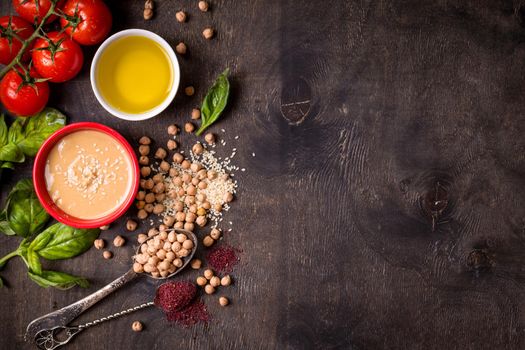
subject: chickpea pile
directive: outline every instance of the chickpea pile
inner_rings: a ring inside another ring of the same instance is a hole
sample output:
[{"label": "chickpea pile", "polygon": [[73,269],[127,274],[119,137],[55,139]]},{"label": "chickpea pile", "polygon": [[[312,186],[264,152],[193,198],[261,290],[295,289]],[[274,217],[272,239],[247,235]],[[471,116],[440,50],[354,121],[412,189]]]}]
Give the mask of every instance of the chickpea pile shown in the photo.
[{"label": "chickpea pile", "polygon": [[206,294],[214,294],[219,286],[229,286],[232,281],[230,275],[226,275],[221,278],[215,275],[214,271],[210,269],[206,269],[202,276],[197,277],[196,282],[200,287],[203,287]]},{"label": "chickpea pile", "polygon": [[133,270],[138,273],[148,272],[154,277],[166,277],[173,273],[184,265],[185,258],[189,256],[194,248],[194,242],[182,233],[177,233],[173,231],[168,232],[168,228],[161,225],[160,229],[153,228],[149,230],[147,234],[138,234],[138,242],[141,244],[140,249],[140,253],[134,256]]},{"label": "chickpea pile", "polygon": [[[162,148],[158,148],[154,154],[155,164],[150,164],[151,141],[149,137],[145,136],[139,140],[139,147],[141,170],[140,190],[136,197],[137,217],[141,220],[147,219],[150,214],[162,215],[164,226],[194,231],[196,225],[203,228],[211,217],[210,212],[218,216],[222,211],[225,205],[233,200],[234,183],[230,178],[229,174],[211,169],[206,169],[205,165],[197,160],[191,161],[178,152],[174,153],[170,162],[168,158],[168,152]],[[206,152],[204,145],[198,142],[192,146],[192,153],[196,158]],[[170,125],[167,132],[172,136],[180,131],[175,125]],[[167,145],[170,150],[174,150],[177,146],[174,140],[170,140]],[[222,191],[215,190],[223,187]]]}]

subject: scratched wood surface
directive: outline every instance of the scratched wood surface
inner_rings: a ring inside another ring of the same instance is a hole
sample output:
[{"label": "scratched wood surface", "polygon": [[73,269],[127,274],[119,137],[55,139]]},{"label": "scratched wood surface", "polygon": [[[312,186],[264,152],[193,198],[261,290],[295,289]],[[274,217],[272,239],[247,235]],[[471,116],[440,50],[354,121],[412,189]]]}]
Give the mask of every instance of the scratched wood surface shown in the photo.
[{"label": "scratched wood surface", "polygon": [[[182,85],[195,85],[197,93],[192,99],[179,94],[171,107],[153,122],[127,123],[110,117],[98,104],[89,86],[89,64],[96,48],[85,49],[86,63],[80,76],[73,81],[52,87],[51,105],[63,110],[72,121],[93,120],[114,127],[134,143],[143,133],[164,141],[166,124],[182,124],[201,99],[212,79],[227,66],[233,70],[233,94],[227,114],[213,130],[228,144],[219,150],[226,156],[233,147],[238,148],[236,163],[248,171],[237,174],[241,189],[225,220],[234,222],[227,241],[243,250],[240,266],[235,270],[235,285],[223,292],[232,299],[232,306],[220,310],[216,296],[204,298],[214,319],[209,325],[183,329],[168,325],[158,310],[148,309],[84,332],[68,348],[77,349],[525,349],[525,11],[525,1],[464,0],[392,1],[342,1],[214,0],[209,14],[198,13],[195,0],[157,1],[156,19],[146,22],[141,18],[143,1],[109,1],[115,20],[113,32],[132,27],[149,29],[165,37],[173,46],[182,39],[189,45],[189,55],[181,59]],[[66,292],[40,289],[30,282],[20,261],[12,261],[1,273],[10,286],[0,290],[0,349],[31,349],[23,340],[24,329],[32,319],[70,303],[105,285],[128,269],[132,244],[116,251],[114,260],[106,261],[93,249],[75,260],[47,265],[88,277],[93,282],[89,290],[73,289]],[[112,295],[79,319],[79,323],[151,300],[156,284],[143,278]],[[2,197],[19,178],[31,175],[29,163],[2,177]],[[199,34],[207,24],[217,28],[218,38],[206,43]],[[1,254],[16,247],[16,239],[0,237]],[[189,12],[189,22],[182,25],[173,20],[178,9]],[[144,333],[132,333],[130,323],[138,318],[146,324]],[[109,240],[122,230],[122,220],[102,236]],[[0,2],[0,13],[11,12],[9,1]],[[191,146],[192,137],[183,137],[183,146]],[[187,271],[183,278],[194,278],[196,273]]]}]

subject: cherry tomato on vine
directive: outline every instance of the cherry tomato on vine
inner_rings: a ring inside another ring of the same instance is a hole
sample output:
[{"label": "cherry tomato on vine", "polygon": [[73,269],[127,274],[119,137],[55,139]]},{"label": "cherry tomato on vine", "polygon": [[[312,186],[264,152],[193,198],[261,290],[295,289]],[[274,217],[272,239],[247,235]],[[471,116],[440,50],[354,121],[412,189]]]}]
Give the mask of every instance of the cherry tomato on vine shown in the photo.
[{"label": "cherry tomato on vine", "polygon": [[[23,18],[33,24],[39,23],[42,18],[46,15],[49,10],[51,6],[51,0],[13,0],[13,6],[16,12]],[[55,15],[51,15],[46,21],[46,24],[53,22],[57,18]],[[56,8],[59,8],[63,4],[64,0],[59,0],[57,3]]]},{"label": "cherry tomato on vine", "polygon": [[60,19],[61,28],[64,28],[66,33],[71,36],[74,40],[83,45],[94,45],[103,41],[110,32],[112,24],[112,16],[110,11],[106,4],[101,0],[68,0],[61,9],[64,14]]},{"label": "cherry tomato on vine", "polygon": [[32,116],[38,113],[46,106],[49,96],[49,84],[43,79],[41,79],[37,72],[33,69],[29,71],[25,68],[19,68],[10,70],[0,81],[0,100],[6,109],[17,116]]},{"label": "cherry tomato on vine", "polygon": [[[34,30],[31,24],[22,18],[17,16],[2,16],[0,19],[0,64],[8,65],[16,56],[22,47],[22,42],[17,39],[16,37],[23,39],[28,39],[33,34]],[[30,51],[31,46],[29,45],[21,59],[26,62],[30,57]]]},{"label": "cherry tomato on vine", "polygon": [[52,82],[63,82],[71,79],[79,73],[82,67],[83,61],[83,53],[80,46],[65,33],[53,32],[49,32],[46,38],[39,38],[35,43],[32,53],[32,58],[34,66],[38,73],[43,77],[48,79]]}]

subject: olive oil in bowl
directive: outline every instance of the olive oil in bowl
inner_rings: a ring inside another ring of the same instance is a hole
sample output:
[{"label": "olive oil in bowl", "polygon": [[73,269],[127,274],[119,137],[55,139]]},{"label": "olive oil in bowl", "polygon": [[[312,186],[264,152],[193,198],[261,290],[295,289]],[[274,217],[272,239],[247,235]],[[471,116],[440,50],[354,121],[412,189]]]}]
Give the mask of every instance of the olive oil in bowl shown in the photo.
[{"label": "olive oil in bowl", "polygon": [[140,116],[151,111],[164,103],[170,95],[173,89],[177,88],[174,84],[174,68],[169,55],[163,47],[153,39],[140,35],[130,35],[117,38],[104,48],[99,57],[95,71],[96,87],[102,99],[112,108],[131,116],[135,115]]}]

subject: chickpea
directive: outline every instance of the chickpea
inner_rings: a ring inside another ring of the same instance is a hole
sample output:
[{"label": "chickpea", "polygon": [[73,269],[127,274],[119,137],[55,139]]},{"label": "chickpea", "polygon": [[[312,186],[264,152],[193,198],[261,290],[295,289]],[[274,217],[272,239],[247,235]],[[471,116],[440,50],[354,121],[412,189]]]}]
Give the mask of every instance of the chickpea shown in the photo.
[{"label": "chickpea", "polygon": [[200,11],[205,12],[207,12],[209,8],[209,5],[207,1],[199,1],[198,6]]},{"label": "chickpea", "polygon": [[178,22],[182,23],[186,21],[187,16],[185,12],[181,11],[178,11],[176,14],[176,18]]},{"label": "chickpea", "polygon": [[124,245],[125,244],[125,240],[122,236],[118,235],[114,238],[113,245],[116,247],[120,247]]},{"label": "chickpea", "polygon": [[165,191],[165,187],[164,183],[160,182],[154,186],[154,187],[152,191],[156,194],[163,193]]},{"label": "chickpea", "polygon": [[134,321],[132,324],[132,330],[135,332],[141,332],[143,329],[143,324],[139,321]]},{"label": "chickpea", "polygon": [[148,255],[155,255],[157,251],[157,249],[152,245],[150,246],[148,246],[147,251]]},{"label": "chickpea", "polygon": [[173,231],[171,231],[168,235],[168,240],[171,244],[172,243],[176,241],[176,233]]},{"label": "chickpea", "polygon": [[170,227],[174,225],[175,221],[175,217],[171,216],[166,216],[163,218],[163,222],[165,225]]},{"label": "chickpea", "polygon": [[[176,256],[174,252],[170,250],[171,251],[167,251],[165,260],[172,262],[174,259],[175,261]],[[170,248],[171,250],[171,246],[170,244]]]},{"label": "chickpea", "polygon": [[190,168],[191,164],[188,160],[183,160],[181,164],[181,166],[182,168],[187,170],[188,169]]},{"label": "chickpea", "polygon": [[146,20],[150,20],[153,16],[153,10],[150,8],[145,8],[143,11],[143,18]]},{"label": "chickpea", "polygon": [[176,186],[181,186],[183,181],[182,182],[182,178],[177,176],[178,177],[173,177],[172,179],[172,183]]},{"label": "chickpea", "polygon": [[205,247],[209,247],[213,245],[215,241],[213,239],[211,236],[208,235],[203,238],[203,244]]},{"label": "chickpea", "polygon": [[193,223],[190,223],[186,222],[183,227],[185,230],[193,232],[195,227]]},{"label": "chickpea", "polygon": [[157,270],[158,271],[151,272],[151,276],[155,278],[159,278],[161,275],[159,271]]},{"label": "chickpea", "polygon": [[191,122],[186,122],[188,123],[185,123],[184,129],[186,133],[192,133],[194,131],[195,127]]},{"label": "chickpea", "polygon": [[158,184],[163,182],[164,181],[164,177],[163,174],[159,173],[155,175],[152,178],[152,179],[154,183],[154,184]]},{"label": "chickpea", "polygon": [[174,168],[170,168],[169,171],[169,176],[171,177],[175,177],[179,175],[179,174],[178,170]]},{"label": "chickpea", "polygon": [[113,255],[112,252],[106,250],[106,251],[103,252],[103,255],[104,259],[111,259]]},{"label": "chickpea", "polygon": [[145,202],[148,203],[154,203],[155,201],[155,194],[153,193],[148,193],[145,197]]},{"label": "chickpea", "polygon": [[197,216],[202,216],[206,215],[206,211],[205,209],[201,207],[202,208],[198,208],[197,213],[196,211]]},{"label": "chickpea", "polygon": [[148,165],[149,163],[149,158],[146,156],[142,156],[142,154],[139,158],[139,164],[142,165]]},{"label": "chickpea", "polygon": [[207,279],[205,277],[201,276],[199,276],[198,278],[197,276],[196,282],[199,286],[203,287],[203,286],[207,285]]},{"label": "chickpea", "polygon": [[215,287],[211,286],[213,285],[207,284],[204,289],[205,293],[207,294],[211,294],[215,293]]},{"label": "chickpea", "polygon": [[197,172],[197,177],[199,180],[203,180],[207,178],[207,173],[206,169],[202,169]]},{"label": "chickpea", "polygon": [[137,218],[140,220],[144,220],[148,217],[148,213],[143,209],[140,209],[137,214]]},{"label": "chickpea", "polygon": [[184,227],[184,222],[177,222],[174,224],[174,228],[181,229],[185,228]]},{"label": "chickpea", "polygon": [[[195,162],[191,164],[190,168],[193,172],[197,172],[202,169],[202,165],[199,163]],[[193,146],[194,148],[197,145],[201,145],[199,144],[198,143]]]},{"label": "chickpea", "polygon": [[202,265],[202,261],[199,259],[192,259],[190,263],[191,267],[196,270],[200,269]]},{"label": "chickpea", "polygon": [[193,196],[196,195],[197,190],[196,190],[195,186],[191,185],[189,185],[186,189],[186,193],[189,195]]},{"label": "chickpea", "polygon": [[186,86],[184,90],[186,95],[189,96],[193,96],[195,92],[195,88],[192,86]]},{"label": "chickpea", "polygon": [[144,206],[144,210],[148,213],[152,213],[154,208],[153,204],[149,203],[148,203]]},{"label": "chickpea", "polygon": [[202,204],[202,209],[203,207],[206,211],[207,210],[211,209],[211,205],[208,201],[204,201]]},{"label": "chickpea", "polygon": [[[191,175],[188,173],[184,173],[182,176],[182,181],[185,183],[189,183],[191,180]],[[187,188],[186,191],[188,190]]]},{"label": "chickpea", "polygon": [[137,227],[137,223],[134,221],[130,219],[129,219],[126,224],[126,227],[128,231],[135,231]]},{"label": "chickpea", "polygon": [[153,247],[158,250],[162,249],[163,243],[160,239],[155,239],[153,240],[154,244],[153,242]]},{"label": "chickpea", "polygon": [[[174,140],[168,140],[167,143],[167,147],[169,150],[173,150],[177,148],[178,146],[177,142]],[[172,175],[170,174],[170,176],[174,176]]]},{"label": "chickpea", "polygon": [[227,203],[228,203],[232,201],[233,199],[233,194],[229,192],[228,192],[224,195],[223,200]]},{"label": "chickpea", "polygon": [[148,231],[148,237],[152,237],[160,233],[159,232],[156,228],[150,228]]},{"label": "chickpea", "polygon": [[141,265],[143,265],[147,263],[149,258],[149,254],[148,256],[146,252],[146,255],[142,254],[136,255],[135,258],[135,262]]},{"label": "chickpea", "polygon": [[216,178],[217,176],[217,172],[213,170],[212,170],[207,173],[207,178],[210,180],[212,180]]},{"label": "chickpea", "polygon": [[210,280],[210,285],[214,286],[212,287],[216,287],[220,286],[220,278],[216,276],[213,276]]},{"label": "chickpea", "polygon": [[223,286],[228,286],[232,283],[230,275],[225,275],[227,276],[222,277],[220,283]]},{"label": "chickpea", "polygon": [[147,264],[149,264],[155,266],[159,263],[159,258],[156,256],[151,256],[148,260]]},{"label": "chickpea", "polygon": [[177,135],[179,131],[179,128],[174,124],[170,124],[167,129],[167,133],[172,136]]},{"label": "chickpea", "polygon": [[218,240],[220,238],[221,234],[220,230],[219,230],[215,228],[211,230],[210,235],[214,240]]},{"label": "chickpea", "polygon": [[215,142],[215,138],[214,134],[210,133],[207,133],[204,138],[205,138],[205,141],[210,145],[214,144]]},{"label": "chickpea", "polygon": [[180,258],[176,258],[173,262],[173,265],[177,267],[181,267],[183,266],[183,262]]},{"label": "chickpea", "polygon": [[204,277],[208,280],[210,280],[214,275],[214,274],[213,270],[209,269],[206,269],[204,272]]},{"label": "chickpea", "polygon": [[207,221],[206,217],[204,216],[198,216],[196,220],[196,224],[201,227],[204,227],[206,225]]},{"label": "chickpea", "polygon": [[147,263],[143,266],[143,268],[144,272],[151,273],[155,271],[157,271],[157,269],[154,265]]},{"label": "chickpea", "polygon": [[173,242],[171,248],[174,253],[178,253],[182,248],[182,244],[180,242],[176,241],[177,242]]},{"label": "chickpea", "polygon": [[200,119],[201,115],[201,113],[199,109],[192,109],[191,118],[192,120],[196,120]]},{"label": "chickpea", "polygon": [[174,208],[177,212],[182,211],[183,211],[184,205],[182,202],[179,201],[175,203]]},{"label": "chickpea", "polygon": [[155,153],[155,158],[160,159],[164,159],[167,155],[167,151],[162,148],[158,148],[156,152]]},{"label": "chickpea", "polygon": [[145,234],[139,234],[137,238],[138,243],[140,244],[144,243],[147,239],[149,237]]},{"label": "chickpea", "polygon": [[145,136],[144,136],[139,139],[139,144],[142,145],[147,145],[151,144],[151,139],[149,137]]},{"label": "chickpea", "polygon": [[94,247],[98,250],[103,249],[105,246],[105,241],[102,239],[96,239],[94,242]]},{"label": "chickpea", "polygon": [[139,186],[140,184],[140,188],[144,189],[145,188],[146,180],[144,179],[140,179]]},{"label": "chickpea", "polygon": [[182,243],[182,247],[185,249],[190,250],[194,247],[194,244],[192,240],[188,239],[186,240]]},{"label": "chickpea", "polygon": [[186,212],[186,217],[185,221],[189,223],[193,223],[196,219],[197,217],[194,213],[188,212],[187,214]]},{"label": "chickpea", "polygon": [[185,43],[184,42],[180,42],[176,45],[175,49],[177,53],[181,55],[185,55],[187,51],[187,47]]},{"label": "chickpea", "polygon": [[220,180],[226,181],[228,180],[230,176],[228,175],[230,174],[224,173],[222,174],[221,174],[220,178],[222,179]]},{"label": "chickpea", "polygon": [[161,214],[164,210],[165,208],[163,204],[156,204],[153,209],[153,213],[159,215],[157,214]]},{"label": "chickpea", "polygon": [[191,182],[194,186],[197,186],[200,181],[197,177],[196,177],[192,179]]},{"label": "chickpea", "polygon": [[180,257],[184,257],[188,256],[190,252],[187,249],[183,248],[179,250],[178,255]]},{"label": "chickpea", "polygon": [[163,202],[166,197],[166,194],[164,193],[159,193],[155,195],[155,198],[156,202]]},{"label": "chickpea", "polygon": [[151,173],[151,168],[149,167],[142,167],[140,170],[142,178],[143,177],[148,177]]},{"label": "chickpea", "polygon": [[153,189],[153,188],[155,184],[153,179],[147,179],[145,183],[144,189],[149,190]]},{"label": "chickpea", "polygon": [[229,305],[229,302],[228,298],[224,297],[220,297],[219,300],[219,304],[224,307],[228,305]]},{"label": "chickpea", "polygon": [[167,232],[164,231],[167,231],[169,227],[163,224],[162,224],[160,225],[159,226],[159,230],[160,232],[159,237],[163,240],[167,239]]},{"label": "chickpea", "polygon": [[144,191],[139,191],[136,196],[136,199],[140,201],[140,200],[144,200],[145,198],[146,192]]},{"label": "chickpea", "polygon": [[144,270],[143,265],[137,262],[136,262],[133,264],[133,268],[134,272],[138,273],[142,273]]},{"label": "chickpea", "polygon": [[171,264],[168,270],[169,273],[172,274],[177,270],[177,267],[172,264]]},{"label": "chickpea", "polygon": [[205,39],[209,40],[212,39],[215,33],[213,28],[205,28],[202,33]]},{"label": "chickpea", "polygon": [[193,204],[189,206],[188,209],[189,212],[195,214],[197,212],[198,208],[196,204]]},{"label": "chickpea", "polygon": [[170,268],[168,267],[172,264],[170,262],[165,260],[165,261],[160,262],[158,266],[158,269],[161,271],[166,271]]},{"label": "chickpea", "polygon": [[184,234],[182,233],[178,233],[176,237],[177,241],[178,242],[182,244],[187,238],[188,237]]},{"label": "chickpea", "polygon": [[137,209],[143,209],[146,203],[144,202],[146,201],[138,201],[137,203],[136,201],[136,205],[135,203]]},{"label": "chickpea", "polygon": [[186,217],[186,214],[185,213],[181,211],[182,212],[177,212],[175,216],[176,221],[181,222],[185,221]]},{"label": "chickpea", "polygon": [[205,181],[200,181],[198,185],[199,189],[206,189],[208,185]]},{"label": "chickpea", "polygon": [[214,210],[217,212],[221,212],[223,208],[221,204],[218,203],[214,205]]},{"label": "chickpea", "polygon": [[162,161],[159,166],[160,170],[164,172],[168,172],[170,168],[170,164],[168,162],[164,161]]},{"label": "chickpea", "polygon": [[183,155],[179,153],[175,153],[173,156],[173,161],[178,164],[180,164],[184,159]]},{"label": "chickpea", "polygon": [[149,155],[150,151],[150,146],[146,145],[140,145],[139,148],[139,153],[141,156],[145,156]]},{"label": "chickpea", "polygon": [[193,145],[192,150],[194,154],[199,155],[203,153],[204,149],[204,148],[201,143],[197,143]]}]

